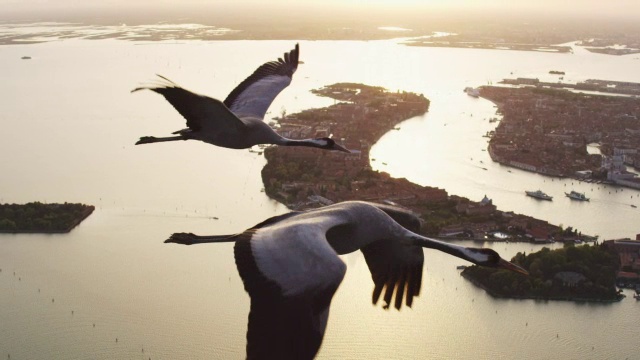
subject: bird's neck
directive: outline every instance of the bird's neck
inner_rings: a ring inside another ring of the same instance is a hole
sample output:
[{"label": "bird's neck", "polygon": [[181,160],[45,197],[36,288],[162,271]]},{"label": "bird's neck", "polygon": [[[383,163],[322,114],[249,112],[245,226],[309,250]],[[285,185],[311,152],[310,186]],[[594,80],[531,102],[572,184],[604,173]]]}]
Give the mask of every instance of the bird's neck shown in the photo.
[{"label": "bird's neck", "polygon": [[302,146],[306,147],[323,148],[327,146],[327,142],[325,140],[317,139],[307,139],[299,140],[289,139],[285,139],[284,143],[281,145],[292,146]]},{"label": "bird's neck", "polygon": [[461,246],[426,237],[417,234],[411,233],[410,237],[414,244],[423,247],[438,250],[457,257],[468,261],[472,261],[469,252],[466,247]]}]

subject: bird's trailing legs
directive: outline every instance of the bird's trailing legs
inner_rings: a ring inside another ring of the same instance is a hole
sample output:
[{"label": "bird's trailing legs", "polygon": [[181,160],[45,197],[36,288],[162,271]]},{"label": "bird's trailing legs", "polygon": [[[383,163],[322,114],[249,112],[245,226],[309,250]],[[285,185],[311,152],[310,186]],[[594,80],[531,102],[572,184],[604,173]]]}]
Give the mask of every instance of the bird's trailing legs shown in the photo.
[{"label": "bird's trailing legs", "polygon": [[234,235],[222,235],[202,236],[196,235],[192,233],[173,233],[169,239],[165,240],[165,243],[174,243],[186,245],[189,245],[205,243],[226,242],[233,242],[236,240]]},{"label": "bird's trailing legs", "polygon": [[182,140],[187,140],[187,138],[181,135],[179,136],[167,137],[157,138],[159,137],[147,136],[141,137],[136,143],[135,145],[154,143],[161,142],[173,141]]}]

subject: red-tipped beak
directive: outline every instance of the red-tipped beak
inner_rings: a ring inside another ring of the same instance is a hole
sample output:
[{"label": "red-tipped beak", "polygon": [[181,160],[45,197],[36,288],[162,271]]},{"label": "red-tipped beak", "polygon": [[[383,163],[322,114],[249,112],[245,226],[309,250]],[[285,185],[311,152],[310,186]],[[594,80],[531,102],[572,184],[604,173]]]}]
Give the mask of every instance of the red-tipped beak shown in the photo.
[{"label": "red-tipped beak", "polygon": [[499,264],[498,262],[498,267],[501,268],[509,270],[525,275],[529,275],[528,271],[521,267],[503,259],[500,259]]}]

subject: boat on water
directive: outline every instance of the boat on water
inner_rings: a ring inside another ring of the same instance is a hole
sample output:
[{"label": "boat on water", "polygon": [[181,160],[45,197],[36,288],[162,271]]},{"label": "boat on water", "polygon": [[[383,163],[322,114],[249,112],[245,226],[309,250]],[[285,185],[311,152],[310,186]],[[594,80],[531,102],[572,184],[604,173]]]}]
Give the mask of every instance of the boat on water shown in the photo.
[{"label": "boat on water", "polygon": [[480,96],[480,93],[478,89],[470,87],[466,87],[464,90],[465,93],[470,96],[477,98]]},{"label": "boat on water", "polygon": [[532,197],[543,200],[547,200],[551,201],[553,198],[553,197],[548,195],[540,190],[536,190],[538,191],[525,191],[526,195]]},{"label": "boat on water", "polygon": [[588,199],[584,194],[584,193],[577,192],[572,190],[570,193],[565,193],[566,196],[572,199],[582,201],[589,201],[589,197]]}]

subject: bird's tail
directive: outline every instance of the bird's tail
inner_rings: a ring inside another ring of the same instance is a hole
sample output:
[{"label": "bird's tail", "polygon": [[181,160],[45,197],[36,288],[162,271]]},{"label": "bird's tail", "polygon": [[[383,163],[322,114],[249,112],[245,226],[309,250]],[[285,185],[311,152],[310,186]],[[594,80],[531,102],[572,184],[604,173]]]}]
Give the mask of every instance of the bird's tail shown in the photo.
[{"label": "bird's tail", "polygon": [[173,141],[182,140],[186,140],[186,138],[182,136],[167,137],[159,138],[151,136],[144,136],[139,139],[135,144],[136,145],[153,143],[162,142]]},{"label": "bird's tail", "polygon": [[190,245],[204,243],[229,242],[235,242],[236,240],[237,234],[227,235],[218,235],[202,236],[196,235],[192,233],[175,233],[170,236],[171,237],[163,242],[166,243],[174,243],[186,245]]}]

